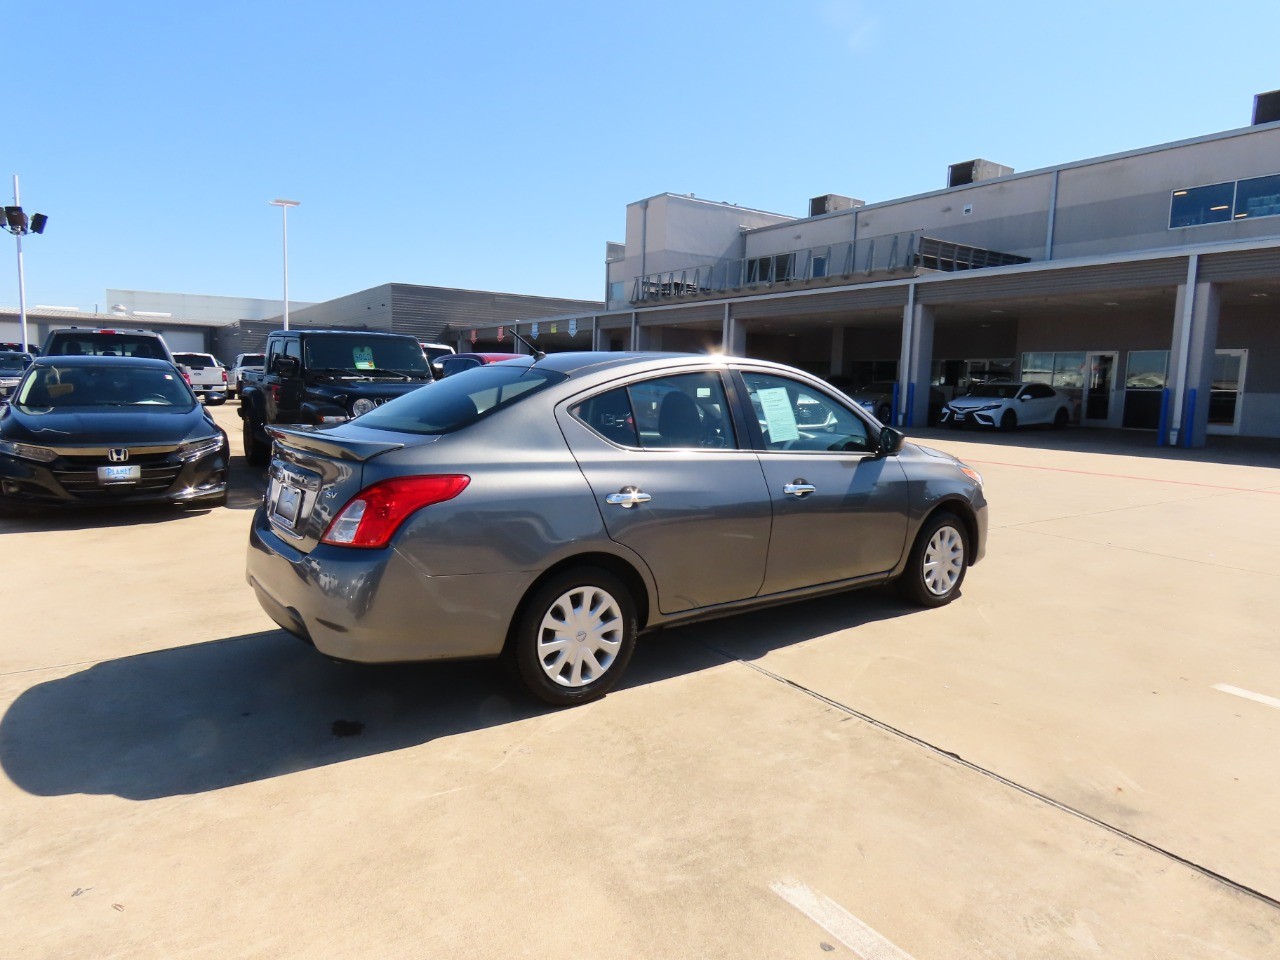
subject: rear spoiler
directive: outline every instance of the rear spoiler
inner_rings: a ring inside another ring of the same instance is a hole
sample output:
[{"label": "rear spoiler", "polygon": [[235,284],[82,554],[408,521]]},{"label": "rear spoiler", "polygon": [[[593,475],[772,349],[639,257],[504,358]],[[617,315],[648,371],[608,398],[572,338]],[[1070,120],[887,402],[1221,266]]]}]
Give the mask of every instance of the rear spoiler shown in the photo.
[{"label": "rear spoiler", "polygon": [[344,438],[339,442],[331,441],[318,427],[302,425],[290,427],[267,425],[266,432],[275,439],[306,451],[339,460],[363,462],[382,454],[403,448],[406,444],[398,442],[369,441]]}]

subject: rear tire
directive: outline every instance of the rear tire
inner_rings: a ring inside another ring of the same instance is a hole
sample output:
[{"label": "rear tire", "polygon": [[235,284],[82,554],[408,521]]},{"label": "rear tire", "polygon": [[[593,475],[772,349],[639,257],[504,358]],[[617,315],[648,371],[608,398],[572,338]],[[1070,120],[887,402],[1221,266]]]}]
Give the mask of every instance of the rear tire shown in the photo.
[{"label": "rear tire", "polygon": [[1055,415],[1053,422],[1053,428],[1060,430],[1065,429],[1069,422],[1069,414],[1065,408],[1059,408]]},{"label": "rear tire", "polygon": [[969,561],[969,540],[966,525],[952,513],[941,512],[930,518],[920,530],[912,547],[906,568],[895,582],[895,587],[904,598],[918,605],[930,608],[944,606],[956,597],[963,582]]},{"label": "rear tire", "polygon": [[505,655],[512,673],[528,692],[543,702],[558,706],[578,705],[601,698],[616,685],[632,657],[638,630],[635,603],[625,583],[604,569],[583,566],[557,574],[537,588],[522,607]]},{"label": "rear tire", "polygon": [[246,416],[243,420],[243,444],[245,456],[249,464],[255,466],[265,466],[268,461],[270,452],[270,447],[256,438],[257,431],[253,420]]}]

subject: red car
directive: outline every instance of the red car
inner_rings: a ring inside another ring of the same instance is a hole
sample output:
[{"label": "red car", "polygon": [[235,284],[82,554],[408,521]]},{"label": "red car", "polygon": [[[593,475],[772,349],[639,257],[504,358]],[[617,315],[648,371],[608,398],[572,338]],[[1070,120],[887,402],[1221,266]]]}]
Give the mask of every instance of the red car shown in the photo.
[{"label": "red car", "polygon": [[442,369],[441,376],[446,377],[452,374],[483,365],[517,358],[525,355],[513,353],[461,353],[442,357],[439,362]]}]

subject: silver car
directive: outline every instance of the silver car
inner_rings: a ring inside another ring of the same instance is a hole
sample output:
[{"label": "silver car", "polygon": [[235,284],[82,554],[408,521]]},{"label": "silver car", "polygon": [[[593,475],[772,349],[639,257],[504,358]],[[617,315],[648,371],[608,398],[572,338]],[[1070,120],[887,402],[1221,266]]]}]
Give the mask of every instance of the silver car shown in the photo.
[{"label": "silver car", "polygon": [[274,441],[267,493],[252,522],[246,576],[266,612],[279,624],[332,658],[370,663],[501,656],[532,695],[559,706],[601,697],[618,682],[644,629],[889,581],[916,605],[941,606],[957,596],[968,567],[983,557],[988,519],[980,475],[948,454],[911,444],[813,376],[786,366],[748,359],[676,354],[564,353],[524,357],[468,370],[401,397],[338,427],[271,428]]}]

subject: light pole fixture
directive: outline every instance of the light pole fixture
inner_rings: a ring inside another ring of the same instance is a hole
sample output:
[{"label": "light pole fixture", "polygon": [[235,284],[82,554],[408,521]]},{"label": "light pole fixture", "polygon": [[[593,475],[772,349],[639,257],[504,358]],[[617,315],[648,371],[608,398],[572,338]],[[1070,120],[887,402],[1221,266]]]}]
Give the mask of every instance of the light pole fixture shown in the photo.
[{"label": "light pole fixture", "polygon": [[288,208],[300,205],[300,201],[278,198],[268,202],[272,205],[278,206],[282,209],[283,229],[283,328],[289,330],[288,262],[287,219]]},{"label": "light pole fixture", "polygon": [[28,328],[25,301],[25,285],[22,246],[22,237],[30,233],[43,234],[48,218],[39,212],[28,217],[20,205],[19,177],[15,173],[13,177],[14,205],[2,208],[4,216],[2,226],[16,237],[17,253],[19,296],[19,309],[22,347],[24,351],[29,351]]}]

